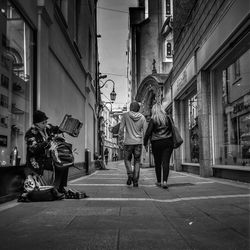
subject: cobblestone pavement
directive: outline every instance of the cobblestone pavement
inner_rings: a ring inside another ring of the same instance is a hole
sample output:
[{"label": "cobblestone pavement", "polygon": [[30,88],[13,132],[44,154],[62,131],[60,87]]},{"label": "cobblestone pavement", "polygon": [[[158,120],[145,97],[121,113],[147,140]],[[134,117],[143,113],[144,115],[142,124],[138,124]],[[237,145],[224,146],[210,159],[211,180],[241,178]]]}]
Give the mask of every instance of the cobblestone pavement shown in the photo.
[{"label": "cobblestone pavement", "polygon": [[127,179],[123,162],[113,162],[108,165],[109,170],[99,170],[90,175],[69,182],[70,187],[87,193],[89,198],[78,200],[65,200],[49,202],[20,203],[13,201],[0,205],[0,229],[1,249],[85,249],[131,250],[184,249],[233,249],[246,250],[250,249],[250,186],[247,184],[214,178],[203,178],[185,173],[171,171],[169,179],[169,189],[165,190],[155,185],[155,176],[153,168],[142,168],[138,188],[126,185]]}]

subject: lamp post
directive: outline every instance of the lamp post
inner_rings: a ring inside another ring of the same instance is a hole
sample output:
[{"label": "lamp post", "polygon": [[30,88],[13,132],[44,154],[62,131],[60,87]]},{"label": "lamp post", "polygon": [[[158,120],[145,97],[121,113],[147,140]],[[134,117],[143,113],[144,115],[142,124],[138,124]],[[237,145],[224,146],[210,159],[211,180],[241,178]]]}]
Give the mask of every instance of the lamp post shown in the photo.
[{"label": "lamp post", "polygon": [[100,84],[100,89],[104,87],[105,86],[108,81],[109,83],[109,81],[113,83],[113,89],[111,93],[110,94],[110,99],[113,103],[115,101],[116,97],[115,86],[115,82],[113,80],[109,79],[107,79],[101,86]]},{"label": "lamp post", "polygon": [[103,79],[107,77],[107,75],[103,75],[100,73],[99,72],[98,83],[98,112],[97,117],[98,115],[98,119],[99,141],[99,151],[103,160],[103,151],[105,142],[103,136],[103,132],[101,129],[100,112],[102,109],[102,107],[101,102],[102,104],[101,98],[101,94],[100,89],[104,87],[108,82],[112,82],[113,86],[113,89],[111,93],[110,94],[110,102],[104,102],[104,104],[109,103],[111,104],[111,112],[112,110],[112,102],[113,104],[116,98],[115,86],[115,82],[113,80],[109,79],[108,79],[103,83],[102,84],[101,79]]}]

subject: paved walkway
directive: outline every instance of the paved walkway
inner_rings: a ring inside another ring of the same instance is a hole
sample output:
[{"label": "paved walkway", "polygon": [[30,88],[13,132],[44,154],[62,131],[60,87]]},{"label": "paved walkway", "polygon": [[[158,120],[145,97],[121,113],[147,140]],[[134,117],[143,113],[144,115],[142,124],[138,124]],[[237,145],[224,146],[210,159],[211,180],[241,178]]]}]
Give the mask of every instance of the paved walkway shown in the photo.
[{"label": "paved walkway", "polygon": [[126,176],[124,166],[122,162],[109,163],[108,170],[100,170],[93,174],[70,182],[71,187],[85,192],[91,197],[80,200],[66,200],[50,202],[24,203],[11,202],[0,205],[0,249],[43,249],[67,249],[133,250],[198,249],[229,249],[250,250],[250,185],[213,178],[204,178],[184,173],[170,172],[169,189],[165,190],[154,185],[155,181],[154,168],[142,169],[138,188],[125,186]]}]

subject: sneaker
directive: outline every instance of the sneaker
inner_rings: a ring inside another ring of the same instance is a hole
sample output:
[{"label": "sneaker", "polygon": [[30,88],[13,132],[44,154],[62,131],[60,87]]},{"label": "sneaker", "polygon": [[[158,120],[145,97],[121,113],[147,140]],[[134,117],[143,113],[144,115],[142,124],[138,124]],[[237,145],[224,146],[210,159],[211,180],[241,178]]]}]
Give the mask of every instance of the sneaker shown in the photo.
[{"label": "sneaker", "polygon": [[132,177],[128,177],[127,184],[127,185],[131,185],[132,183]]},{"label": "sneaker", "polygon": [[168,182],[164,181],[162,186],[164,189],[168,189],[167,183]]},{"label": "sneaker", "polygon": [[156,182],[155,185],[159,187],[161,187],[161,182]]},{"label": "sneaker", "polygon": [[133,187],[138,187],[138,183],[133,183]]}]

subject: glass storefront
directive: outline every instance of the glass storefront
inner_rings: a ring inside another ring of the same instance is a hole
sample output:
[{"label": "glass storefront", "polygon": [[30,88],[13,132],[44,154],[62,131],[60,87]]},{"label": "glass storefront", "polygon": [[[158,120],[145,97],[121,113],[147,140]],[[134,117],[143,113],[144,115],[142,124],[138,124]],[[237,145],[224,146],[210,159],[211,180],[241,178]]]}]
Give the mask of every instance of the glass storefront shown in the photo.
[{"label": "glass storefront", "polygon": [[214,156],[214,160],[215,164],[223,165],[227,165],[250,166],[250,83],[250,73],[249,69],[250,61],[250,51],[249,49],[236,58],[228,65],[214,71],[213,76],[214,116],[214,141],[215,145]]},{"label": "glass storefront", "polygon": [[0,4],[0,59],[0,118],[0,166],[18,165],[25,162],[25,149],[24,134],[30,124],[30,115],[32,107],[31,102],[33,74],[32,68],[33,66],[33,53],[34,43],[32,30],[12,4],[8,1],[1,1]]},{"label": "glass storefront", "polygon": [[185,144],[185,162],[188,163],[199,163],[199,138],[198,117],[198,110],[197,95],[196,91],[184,98],[184,128],[187,133],[185,133],[185,138],[184,142]]}]

